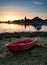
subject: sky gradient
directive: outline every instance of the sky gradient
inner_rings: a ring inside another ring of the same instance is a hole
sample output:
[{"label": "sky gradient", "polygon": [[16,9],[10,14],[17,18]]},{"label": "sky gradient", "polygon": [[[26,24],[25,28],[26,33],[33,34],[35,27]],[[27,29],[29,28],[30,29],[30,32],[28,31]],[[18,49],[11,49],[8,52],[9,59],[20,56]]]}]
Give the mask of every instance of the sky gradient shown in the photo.
[{"label": "sky gradient", "polygon": [[47,19],[47,0],[0,0],[0,21],[4,21],[18,19],[23,19],[26,15],[26,17],[31,19],[37,16],[38,16],[44,19]]}]

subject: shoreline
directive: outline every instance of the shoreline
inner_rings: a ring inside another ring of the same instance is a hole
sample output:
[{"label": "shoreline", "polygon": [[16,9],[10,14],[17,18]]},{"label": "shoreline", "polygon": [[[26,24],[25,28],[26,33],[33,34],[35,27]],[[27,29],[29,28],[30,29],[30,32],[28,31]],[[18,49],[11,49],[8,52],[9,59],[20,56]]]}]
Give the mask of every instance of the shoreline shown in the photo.
[{"label": "shoreline", "polygon": [[42,37],[47,37],[47,32],[40,32],[36,31],[38,32],[20,32],[8,33],[0,33],[0,39],[9,38],[14,37],[15,38],[28,37],[39,37],[37,36]]}]

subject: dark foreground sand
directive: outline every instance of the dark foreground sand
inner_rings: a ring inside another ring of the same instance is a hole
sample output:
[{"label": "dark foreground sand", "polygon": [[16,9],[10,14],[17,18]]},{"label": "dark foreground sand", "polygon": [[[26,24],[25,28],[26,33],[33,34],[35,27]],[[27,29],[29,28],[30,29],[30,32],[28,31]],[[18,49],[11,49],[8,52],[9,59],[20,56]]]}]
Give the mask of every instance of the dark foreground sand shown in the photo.
[{"label": "dark foreground sand", "polygon": [[37,39],[38,40],[37,45],[40,45],[35,47],[34,47],[28,50],[23,52],[19,52],[14,54],[9,51],[4,45],[7,43],[8,43],[12,42],[17,41],[25,38],[23,37],[19,38],[15,38],[11,37],[12,38],[5,38],[0,40],[0,65],[47,65],[47,37],[32,37],[32,39]]}]

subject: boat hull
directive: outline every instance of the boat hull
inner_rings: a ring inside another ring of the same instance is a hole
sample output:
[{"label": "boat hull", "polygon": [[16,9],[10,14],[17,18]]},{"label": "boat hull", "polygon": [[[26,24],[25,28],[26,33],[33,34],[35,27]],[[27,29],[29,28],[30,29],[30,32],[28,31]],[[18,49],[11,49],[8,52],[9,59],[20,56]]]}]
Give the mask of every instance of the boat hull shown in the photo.
[{"label": "boat hull", "polygon": [[12,52],[15,51],[23,51],[28,49],[34,46],[35,45],[36,45],[37,40],[25,39],[27,40],[24,40],[12,43],[4,45]]}]

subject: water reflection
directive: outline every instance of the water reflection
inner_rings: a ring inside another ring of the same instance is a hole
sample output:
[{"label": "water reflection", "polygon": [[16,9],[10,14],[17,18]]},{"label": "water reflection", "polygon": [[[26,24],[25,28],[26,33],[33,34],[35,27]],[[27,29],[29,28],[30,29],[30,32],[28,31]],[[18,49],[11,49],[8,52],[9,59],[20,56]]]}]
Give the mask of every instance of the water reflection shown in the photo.
[{"label": "water reflection", "polygon": [[42,26],[40,31],[47,31],[47,26]]},{"label": "water reflection", "polygon": [[[28,32],[37,31],[35,27],[31,25],[27,26],[26,25],[26,29],[24,25],[12,24],[1,23],[0,26],[0,33],[9,32]],[[41,26],[43,27],[39,30],[42,31],[47,31],[47,26]],[[38,26],[38,28],[39,28],[39,27]]]}]

